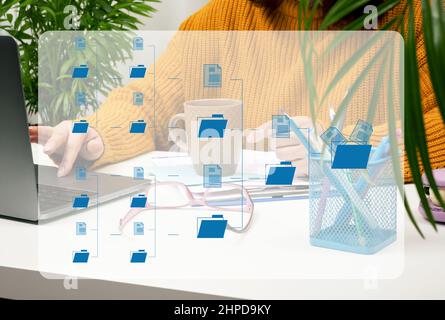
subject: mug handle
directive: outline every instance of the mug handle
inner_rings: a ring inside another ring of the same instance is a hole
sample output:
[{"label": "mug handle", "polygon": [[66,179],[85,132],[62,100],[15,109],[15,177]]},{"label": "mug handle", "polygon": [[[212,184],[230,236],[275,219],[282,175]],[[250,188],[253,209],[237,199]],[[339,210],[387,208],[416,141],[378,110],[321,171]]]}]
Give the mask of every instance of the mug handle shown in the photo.
[{"label": "mug handle", "polygon": [[[176,127],[179,121],[183,121],[184,123],[184,128],[185,128],[185,115],[184,113],[180,113],[175,115],[170,119],[168,126],[169,130],[169,141],[171,141],[178,146],[181,151],[186,152],[187,152],[188,148],[187,139],[187,135],[185,131],[185,129],[180,128]],[[182,130],[184,134],[182,135],[177,131],[175,130]],[[184,139],[179,139],[178,141],[178,137],[184,137]]]}]

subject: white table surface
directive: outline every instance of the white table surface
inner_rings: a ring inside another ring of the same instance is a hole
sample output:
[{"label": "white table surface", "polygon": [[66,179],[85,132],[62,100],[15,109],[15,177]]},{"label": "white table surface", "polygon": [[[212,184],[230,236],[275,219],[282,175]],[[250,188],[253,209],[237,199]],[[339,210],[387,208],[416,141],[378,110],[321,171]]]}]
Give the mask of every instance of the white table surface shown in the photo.
[{"label": "white table surface", "polygon": [[[141,278],[124,276],[120,280],[109,273],[96,270],[79,272],[80,276],[137,285],[248,299],[359,298],[445,298],[445,277],[443,267],[445,260],[443,226],[439,225],[437,234],[419,215],[418,220],[427,240],[421,238],[408,220],[404,223],[403,212],[400,212],[398,241],[378,254],[370,257],[311,247],[308,243],[308,211],[306,199],[297,201],[257,204],[255,210],[256,219],[250,231],[243,235],[228,234],[223,243],[201,242],[186,236],[174,241],[164,235],[174,229],[184,235],[180,227],[187,224],[186,215],[178,216],[172,213],[159,218],[160,230],[157,242],[163,243],[158,246],[159,255],[151,261],[153,267],[149,274],[141,272]],[[39,238],[46,227],[45,234],[52,225],[34,225],[0,218],[0,266],[33,271],[41,271],[57,274],[66,274],[66,269],[56,265],[52,267],[39,262]],[[104,173],[120,171],[124,174],[130,174],[133,166],[146,156],[103,168]],[[408,202],[417,208],[418,200],[412,185],[406,187]],[[106,207],[110,211],[120,207],[125,200],[117,200]],[[207,252],[221,250],[225,258],[213,265],[218,257]],[[361,269],[356,272],[344,268],[349,264]],[[365,270],[367,265],[377,266],[377,269]],[[328,268],[330,272],[323,272],[320,264]],[[92,211],[84,211],[84,216],[93,215]],[[287,263],[298,268],[290,268],[282,265]],[[236,264],[241,265],[238,272],[234,272]],[[68,218],[63,218],[58,223],[62,225]]]}]

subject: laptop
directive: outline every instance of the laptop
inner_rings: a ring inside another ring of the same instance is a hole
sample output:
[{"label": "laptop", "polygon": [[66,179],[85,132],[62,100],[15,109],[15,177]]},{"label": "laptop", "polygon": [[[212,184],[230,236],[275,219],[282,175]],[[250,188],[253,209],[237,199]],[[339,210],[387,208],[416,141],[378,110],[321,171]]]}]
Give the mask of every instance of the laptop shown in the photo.
[{"label": "laptop", "polygon": [[108,201],[139,192],[150,184],[150,180],[136,180],[131,177],[127,177],[95,173],[88,174],[85,180],[81,181],[77,180],[74,174],[61,178],[57,178],[57,168],[34,165],[28,130],[28,123],[20,72],[18,49],[14,39],[8,36],[0,36],[0,108],[2,122],[0,126],[0,216],[34,222],[48,220],[80,210],[72,208],[75,197],[84,196],[89,198],[88,208]]}]

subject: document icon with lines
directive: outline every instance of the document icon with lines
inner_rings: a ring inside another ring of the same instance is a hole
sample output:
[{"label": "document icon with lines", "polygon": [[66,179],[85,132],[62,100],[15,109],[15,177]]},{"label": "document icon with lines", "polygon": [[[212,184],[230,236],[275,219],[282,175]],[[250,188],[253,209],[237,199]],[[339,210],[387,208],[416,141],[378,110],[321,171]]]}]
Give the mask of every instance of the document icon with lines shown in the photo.
[{"label": "document icon with lines", "polygon": [[290,121],[288,117],[284,115],[273,115],[272,118],[272,127],[273,133],[275,138],[290,138]]},{"label": "document icon with lines", "polygon": [[144,168],[142,167],[134,167],[134,179],[137,180],[144,180],[145,175],[144,174]]},{"label": "document icon with lines", "polygon": [[204,182],[203,184],[205,188],[217,188],[221,187],[222,181],[222,170],[220,166],[216,164],[210,164],[208,165],[204,165]]},{"label": "document icon with lines", "polygon": [[219,64],[204,64],[204,87],[210,87],[217,88],[222,86],[222,69]]},{"label": "document icon with lines", "polygon": [[142,222],[134,222],[134,235],[136,236],[140,235],[144,235],[144,223]]},{"label": "document icon with lines", "polygon": [[87,233],[87,226],[85,222],[76,222],[76,235],[81,236],[86,235]]}]

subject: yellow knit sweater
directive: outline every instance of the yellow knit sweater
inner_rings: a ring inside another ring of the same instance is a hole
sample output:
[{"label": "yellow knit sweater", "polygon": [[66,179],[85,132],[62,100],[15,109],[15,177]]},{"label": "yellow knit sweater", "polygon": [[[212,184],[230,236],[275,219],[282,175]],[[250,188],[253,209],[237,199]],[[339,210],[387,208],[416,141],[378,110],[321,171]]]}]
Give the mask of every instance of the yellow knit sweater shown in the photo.
[{"label": "yellow knit sweater", "polygon": [[[136,119],[145,119],[149,123],[155,116],[152,104],[137,109],[131,104],[133,92],[138,91],[142,92],[156,101],[155,110],[162,110],[163,117],[156,116],[156,121],[167,122],[169,117],[181,111],[181,99],[199,98],[199,96],[193,96],[184,97],[177,94],[178,90],[186,90],[184,83],[170,80],[179,66],[178,56],[182,54],[173,46],[169,46],[165,53],[156,61],[157,79],[155,91],[152,82],[149,78],[132,82],[127,86],[113,90],[103,104],[95,114],[87,118],[89,122],[100,134],[106,146],[103,155],[94,163],[95,167],[110,163],[124,160],[155,149],[165,148],[154,138],[155,134],[143,135],[132,135],[128,133],[128,123]],[[182,23],[180,30],[186,31],[191,30],[298,30],[298,9],[296,0],[286,0],[274,13],[266,13],[263,9],[253,6],[249,0],[213,0]],[[438,109],[429,75],[425,52],[421,35],[421,19],[417,19],[416,29],[418,35],[418,58],[425,122],[427,133],[430,156],[433,168],[445,167],[445,150],[443,146],[445,142],[445,129]],[[253,127],[258,126],[270,119],[270,112],[263,110],[267,105],[253,96],[248,96],[244,98],[252,101],[251,105],[261,106],[261,111],[251,108],[244,111],[244,117],[250,121],[246,127]],[[379,23],[383,24],[402,12],[405,0],[384,16]],[[317,29],[322,21],[322,16],[320,11],[315,16],[311,29]],[[408,164],[405,157],[404,171],[406,182],[411,180]],[[377,129],[375,134],[382,137],[384,129]],[[420,18],[420,5],[417,5],[415,15]]]}]

